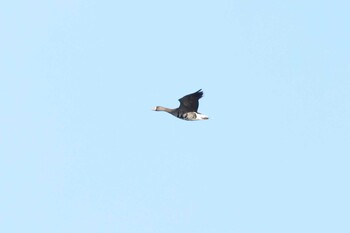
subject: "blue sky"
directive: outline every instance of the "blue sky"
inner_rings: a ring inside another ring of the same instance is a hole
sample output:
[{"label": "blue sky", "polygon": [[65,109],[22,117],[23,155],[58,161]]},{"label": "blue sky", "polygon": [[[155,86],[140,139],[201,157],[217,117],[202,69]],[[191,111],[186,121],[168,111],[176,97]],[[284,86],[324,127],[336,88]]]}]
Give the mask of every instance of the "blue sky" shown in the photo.
[{"label": "blue sky", "polygon": [[[271,233],[350,232],[349,172],[350,138],[350,92],[349,3],[344,1],[95,1],[72,0],[68,1],[3,1],[0,8],[0,172],[0,232],[56,232],[187,233]],[[178,107],[178,98],[201,88],[205,91],[198,110],[210,117],[209,121],[192,122],[182,121],[164,113],[150,111],[155,105]]]}]

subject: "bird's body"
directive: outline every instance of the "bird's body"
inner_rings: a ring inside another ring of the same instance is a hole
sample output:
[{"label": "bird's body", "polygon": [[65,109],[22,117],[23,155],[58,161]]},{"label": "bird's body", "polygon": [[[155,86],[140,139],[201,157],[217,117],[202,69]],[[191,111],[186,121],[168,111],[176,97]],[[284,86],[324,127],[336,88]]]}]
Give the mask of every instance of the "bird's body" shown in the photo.
[{"label": "bird's body", "polygon": [[199,120],[205,120],[210,119],[205,115],[198,112],[197,113],[199,104],[198,101],[203,95],[203,91],[202,93],[201,89],[196,92],[185,96],[179,99],[180,103],[179,107],[174,109],[166,108],[161,106],[157,106],[152,110],[157,111],[164,111],[169,113],[176,117],[181,119],[190,121]]}]

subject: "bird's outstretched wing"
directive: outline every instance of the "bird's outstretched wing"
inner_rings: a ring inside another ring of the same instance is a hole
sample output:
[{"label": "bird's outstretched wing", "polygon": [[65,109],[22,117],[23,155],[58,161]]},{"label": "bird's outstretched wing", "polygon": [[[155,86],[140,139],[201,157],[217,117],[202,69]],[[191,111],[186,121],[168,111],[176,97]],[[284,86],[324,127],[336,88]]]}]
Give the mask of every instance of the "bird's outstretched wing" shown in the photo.
[{"label": "bird's outstretched wing", "polygon": [[180,109],[185,112],[197,112],[199,104],[198,100],[203,96],[203,90],[202,92],[201,89],[191,94],[189,94],[179,99],[180,103],[179,109]]}]

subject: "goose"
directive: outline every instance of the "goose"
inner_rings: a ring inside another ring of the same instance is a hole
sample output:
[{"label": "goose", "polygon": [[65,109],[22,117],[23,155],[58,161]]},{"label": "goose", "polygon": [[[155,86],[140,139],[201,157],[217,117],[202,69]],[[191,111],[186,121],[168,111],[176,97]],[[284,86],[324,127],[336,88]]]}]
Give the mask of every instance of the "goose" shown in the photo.
[{"label": "goose", "polygon": [[163,111],[167,112],[180,119],[191,121],[200,120],[207,120],[210,118],[209,117],[205,115],[198,112],[197,112],[199,104],[198,101],[203,95],[203,91],[201,89],[196,92],[186,95],[179,99],[180,105],[178,108],[172,109],[160,106],[156,106],[151,110],[158,111]]}]

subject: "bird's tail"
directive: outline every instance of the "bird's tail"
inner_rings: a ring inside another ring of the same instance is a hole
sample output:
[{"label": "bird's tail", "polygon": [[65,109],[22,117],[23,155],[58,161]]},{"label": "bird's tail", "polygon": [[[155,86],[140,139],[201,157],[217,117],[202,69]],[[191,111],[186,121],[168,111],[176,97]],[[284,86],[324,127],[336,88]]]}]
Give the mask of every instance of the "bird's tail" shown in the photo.
[{"label": "bird's tail", "polygon": [[209,118],[209,117],[203,114],[199,113],[197,113],[196,116],[196,120],[208,120]]}]

